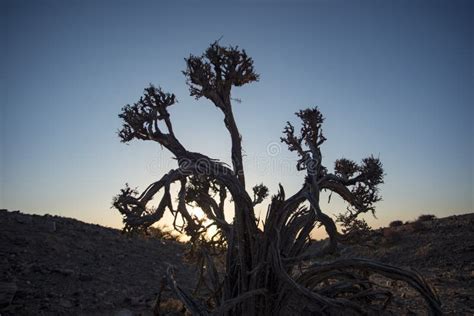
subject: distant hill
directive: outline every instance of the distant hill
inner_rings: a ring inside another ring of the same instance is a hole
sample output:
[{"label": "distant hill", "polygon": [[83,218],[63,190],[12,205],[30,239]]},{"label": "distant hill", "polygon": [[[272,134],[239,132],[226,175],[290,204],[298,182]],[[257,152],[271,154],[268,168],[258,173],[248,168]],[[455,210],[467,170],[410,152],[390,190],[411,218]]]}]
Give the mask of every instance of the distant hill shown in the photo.
[{"label": "distant hill", "polygon": [[192,288],[195,283],[195,273],[193,268],[183,263],[184,246],[178,242],[139,238],[128,238],[118,230],[85,223],[72,219],[49,215],[38,216],[0,210],[0,315],[113,315],[150,314],[151,308],[159,290],[161,278],[169,263],[176,267],[178,282],[185,287]]}]

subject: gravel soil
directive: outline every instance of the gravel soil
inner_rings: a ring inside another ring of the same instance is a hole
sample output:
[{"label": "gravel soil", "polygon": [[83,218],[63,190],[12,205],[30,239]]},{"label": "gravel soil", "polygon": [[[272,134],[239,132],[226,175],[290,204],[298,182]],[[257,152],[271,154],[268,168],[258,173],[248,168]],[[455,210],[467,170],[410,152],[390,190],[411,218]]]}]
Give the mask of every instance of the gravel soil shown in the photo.
[{"label": "gravel soil", "polygon": [[[443,312],[449,315],[474,315],[474,213],[466,214],[427,221],[405,224],[397,227],[375,230],[367,241],[354,245],[342,246],[339,254],[331,259],[357,257],[373,259],[384,263],[415,270],[421,273],[437,292],[441,300]],[[422,314],[423,302],[413,299],[417,294],[403,282],[393,282],[392,286],[398,289],[401,303],[411,305],[414,314]]]},{"label": "gravel soil", "polygon": [[185,264],[183,258],[185,251],[184,245],[174,241],[162,241],[157,239],[133,238],[126,237],[118,230],[85,223],[76,220],[54,216],[38,216],[0,210],[0,315],[151,315],[151,310],[160,287],[161,279],[170,263],[175,269],[177,281],[185,288],[192,289],[195,283],[196,273],[193,267]]},{"label": "gravel soil", "polygon": [[[162,277],[170,264],[175,268],[177,281],[184,289],[192,290],[196,282],[196,268],[185,262],[186,245],[173,241],[163,241],[156,239],[125,236],[118,230],[85,223],[72,219],[48,215],[40,216],[0,210],[0,315],[112,315],[116,316],[151,315]],[[416,224],[410,223],[395,227],[376,230],[363,242],[352,245],[342,245],[338,254],[327,259],[356,257],[369,258],[386,263],[416,270],[426,277],[437,292],[443,304],[443,311],[450,315],[474,315],[474,213],[421,222]],[[397,288],[399,304],[409,305],[408,314],[423,314],[423,303],[416,299],[416,293],[401,282],[395,282],[382,279],[376,281]]]}]

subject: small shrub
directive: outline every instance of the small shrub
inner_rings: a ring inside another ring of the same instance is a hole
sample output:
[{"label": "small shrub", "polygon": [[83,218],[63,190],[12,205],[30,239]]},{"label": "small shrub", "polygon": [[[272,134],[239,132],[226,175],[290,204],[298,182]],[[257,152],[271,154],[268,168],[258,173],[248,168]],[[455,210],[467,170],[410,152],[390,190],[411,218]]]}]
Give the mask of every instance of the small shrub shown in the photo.
[{"label": "small shrub", "polygon": [[396,221],[392,221],[389,225],[389,227],[398,227],[403,225],[403,222],[400,220],[394,220]]},{"label": "small shrub", "polygon": [[159,305],[155,307],[155,315],[165,314],[184,315],[188,315],[188,313],[186,313],[186,309],[184,305],[181,301],[177,299],[170,298],[168,299],[158,303]]},{"label": "small shrub", "polygon": [[149,238],[154,238],[164,240],[180,241],[179,237],[180,236],[176,234],[170,229],[165,226],[159,227],[157,227],[149,226],[144,234],[144,235]]},{"label": "small shrub", "polygon": [[398,231],[394,230],[391,228],[387,228],[383,230],[383,236],[388,243],[395,243],[401,240],[401,233]]},{"label": "small shrub", "polygon": [[416,221],[411,223],[410,225],[412,229],[413,232],[419,232],[425,229],[425,225],[424,225],[423,221],[418,220]]},{"label": "small shrub", "polygon": [[422,221],[420,222],[426,221],[430,221],[436,219],[436,216],[431,214],[423,214],[418,217],[417,221]]},{"label": "small shrub", "polygon": [[365,240],[371,235],[372,231],[371,227],[367,223],[364,219],[359,219],[354,217],[347,214],[339,214],[336,218],[336,222],[340,224],[342,231],[345,236],[346,242],[351,243],[357,243]]}]

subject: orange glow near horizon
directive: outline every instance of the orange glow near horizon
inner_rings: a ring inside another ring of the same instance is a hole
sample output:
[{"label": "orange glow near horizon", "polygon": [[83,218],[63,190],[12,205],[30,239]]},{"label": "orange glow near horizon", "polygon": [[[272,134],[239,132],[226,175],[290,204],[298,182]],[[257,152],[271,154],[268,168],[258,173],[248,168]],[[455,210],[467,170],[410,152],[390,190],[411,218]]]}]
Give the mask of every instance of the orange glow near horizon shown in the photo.
[{"label": "orange glow near horizon", "polygon": [[[208,226],[213,223],[213,221],[209,219],[201,208],[188,206],[188,212],[189,210],[191,216],[195,217],[199,220],[203,220],[203,225],[207,227]],[[209,227],[206,234],[206,238],[211,238],[217,231],[217,226],[213,225]],[[183,233],[179,233],[179,239],[184,242],[188,241],[190,238]]]}]

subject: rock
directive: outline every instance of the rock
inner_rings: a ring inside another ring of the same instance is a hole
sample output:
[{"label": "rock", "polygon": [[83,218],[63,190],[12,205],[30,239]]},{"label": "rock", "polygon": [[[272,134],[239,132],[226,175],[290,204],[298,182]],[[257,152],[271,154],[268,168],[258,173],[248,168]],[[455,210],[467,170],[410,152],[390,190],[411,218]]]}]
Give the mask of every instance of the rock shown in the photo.
[{"label": "rock", "polygon": [[71,269],[55,268],[57,269],[53,269],[52,272],[58,273],[63,275],[66,276],[70,276],[75,274],[75,271]]},{"label": "rock", "polygon": [[16,283],[12,282],[0,282],[0,306],[7,306],[11,304],[16,293],[18,289]]},{"label": "rock", "polygon": [[130,306],[135,306],[146,305],[146,303],[143,296],[134,296],[130,297],[126,297],[124,300],[125,303],[132,305]]},{"label": "rock", "polygon": [[31,266],[31,271],[35,273],[40,273],[45,274],[49,272],[47,268],[39,264],[34,264],[32,265]]},{"label": "rock", "polygon": [[90,274],[86,274],[82,273],[79,276],[79,280],[85,282],[93,281],[94,280],[94,276]]},{"label": "rock", "polygon": [[27,238],[23,237],[18,237],[13,240],[13,244],[15,244],[15,245],[23,247],[28,245],[29,244],[29,240]]},{"label": "rock", "polygon": [[145,302],[143,297],[141,296],[139,297],[132,297],[131,302],[132,306],[135,306],[146,305],[146,302]]},{"label": "rock", "polygon": [[27,215],[22,214],[18,214],[15,218],[18,223],[27,224],[31,224],[32,222],[32,217]]},{"label": "rock", "polygon": [[64,298],[61,298],[59,301],[59,305],[65,308],[72,308],[73,306],[72,302]]},{"label": "rock", "polygon": [[127,309],[123,309],[116,311],[114,314],[114,316],[133,316],[133,312]]},{"label": "rock", "polygon": [[48,221],[46,226],[46,230],[51,233],[57,232],[56,231],[56,222],[54,221]]}]

